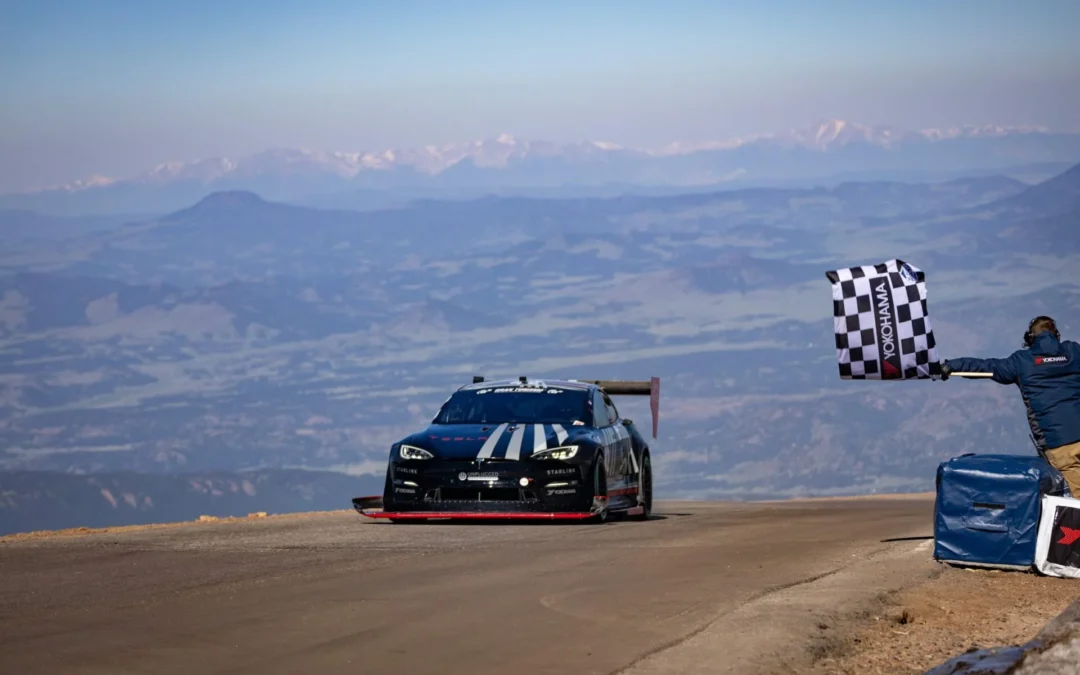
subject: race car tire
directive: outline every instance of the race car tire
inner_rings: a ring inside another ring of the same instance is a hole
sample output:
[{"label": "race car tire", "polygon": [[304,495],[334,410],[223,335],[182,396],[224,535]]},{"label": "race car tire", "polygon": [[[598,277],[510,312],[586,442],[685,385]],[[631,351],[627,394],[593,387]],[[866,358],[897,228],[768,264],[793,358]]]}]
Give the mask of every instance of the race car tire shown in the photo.
[{"label": "race car tire", "polygon": [[[593,490],[589,500],[587,508],[591,508],[592,502],[592,497],[599,496],[607,496],[607,477],[602,454],[598,453],[592,470],[593,480]],[[593,524],[601,524],[607,521],[609,517],[609,513],[606,508],[602,511],[585,522]]]},{"label": "race car tire", "polygon": [[652,514],[653,496],[652,475],[650,454],[646,451],[643,455],[641,462],[641,467],[639,477],[639,493],[641,497],[640,505],[643,507],[643,512],[632,517],[635,520],[648,520]]}]

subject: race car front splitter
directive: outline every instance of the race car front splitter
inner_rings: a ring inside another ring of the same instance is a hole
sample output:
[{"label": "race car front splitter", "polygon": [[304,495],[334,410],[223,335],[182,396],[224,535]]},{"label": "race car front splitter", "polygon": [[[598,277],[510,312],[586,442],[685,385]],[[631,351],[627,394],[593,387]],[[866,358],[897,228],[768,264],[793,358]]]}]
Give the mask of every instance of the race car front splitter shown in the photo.
[{"label": "race car front splitter", "polygon": [[363,516],[375,519],[381,518],[398,520],[417,519],[423,520],[432,519],[465,519],[484,520],[495,519],[516,520],[520,519],[533,520],[580,520],[592,518],[602,513],[607,507],[607,497],[594,497],[591,510],[584,511],[548,512],[532,511],[482,511],[478,510],[460,511],[435,511],[413,510],[402,512],[389,512],[382,510],[382,496],[376,496],[352,498],[353,508]]}]

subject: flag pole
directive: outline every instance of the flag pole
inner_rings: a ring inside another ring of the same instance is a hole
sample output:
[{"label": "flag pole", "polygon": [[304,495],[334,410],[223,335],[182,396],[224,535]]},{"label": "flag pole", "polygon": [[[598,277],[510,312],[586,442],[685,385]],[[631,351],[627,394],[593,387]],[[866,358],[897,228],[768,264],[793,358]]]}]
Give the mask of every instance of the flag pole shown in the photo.
[{"label": "flag pole", "polygon": [[949,374],[949,377],[982,378],[989,378],[993,377],[993,373],[983,372],[953,372]]}]

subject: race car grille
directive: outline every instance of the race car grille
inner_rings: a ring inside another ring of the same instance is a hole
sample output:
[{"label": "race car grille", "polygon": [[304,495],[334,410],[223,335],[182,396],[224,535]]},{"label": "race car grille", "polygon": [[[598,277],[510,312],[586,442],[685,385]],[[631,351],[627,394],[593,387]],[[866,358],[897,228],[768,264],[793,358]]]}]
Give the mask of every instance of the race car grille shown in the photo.
[{"label": "race car grille", "polygon": [[468,487],[457,487],[449,488],[445,487],[438,490],[435,497],[436,501],[499,501],[503,502],[510,501],[517,502],[526,500],[521,490],[516,488]]}]

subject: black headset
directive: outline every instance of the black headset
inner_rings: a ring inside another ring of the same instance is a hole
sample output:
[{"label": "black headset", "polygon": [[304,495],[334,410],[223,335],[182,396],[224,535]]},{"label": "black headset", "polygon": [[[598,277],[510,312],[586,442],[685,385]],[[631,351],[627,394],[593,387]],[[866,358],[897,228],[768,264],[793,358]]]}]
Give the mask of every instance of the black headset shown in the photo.
[{"label": "black headset", "polygon": [[1050,317],[1044,315],[1033,318],[1029,323],[1028,328],[1023,337],[1023,343],[1025,347],[1030,348],[1034,341],[1035,337],[1032,333],[1032,327],[1038,322],[1043,321],[1049,324],[1051,333],[1055,339],[1060,341],[1060,335],[1054,320]]}]

